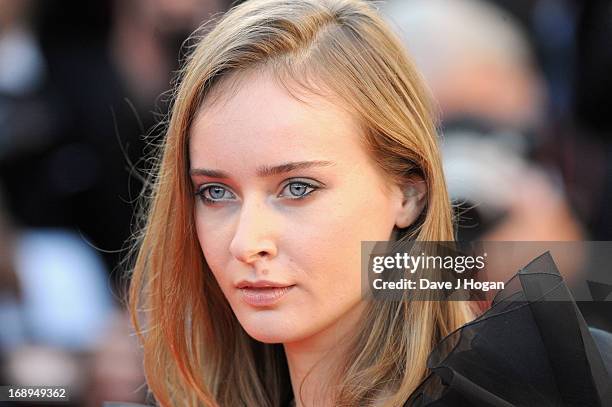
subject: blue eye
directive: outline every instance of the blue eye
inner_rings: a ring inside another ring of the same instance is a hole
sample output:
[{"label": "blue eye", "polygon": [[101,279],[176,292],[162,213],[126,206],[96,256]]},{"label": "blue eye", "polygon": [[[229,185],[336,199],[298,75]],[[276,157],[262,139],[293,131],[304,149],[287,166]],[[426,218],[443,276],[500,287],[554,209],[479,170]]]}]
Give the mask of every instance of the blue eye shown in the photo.
[{"label": "blue eye", "polygon": [[283,191],[288,189],[293,197],[292,199],[296,200],[297,199],[302,199],[311,194],[315,190],[319,188],[308,183],[302,181],[300,182],[292,182],[286,185]]},{"label": "blue eye", "polygon": [[[228,200],[233,199],[234,195],[227,190],[226,188],[219,185],[211,185],[207,186],[204,186],[198,189],[196,193],[205,203],[210,204]],[[229,198],[225,196],[229,194]]]}]

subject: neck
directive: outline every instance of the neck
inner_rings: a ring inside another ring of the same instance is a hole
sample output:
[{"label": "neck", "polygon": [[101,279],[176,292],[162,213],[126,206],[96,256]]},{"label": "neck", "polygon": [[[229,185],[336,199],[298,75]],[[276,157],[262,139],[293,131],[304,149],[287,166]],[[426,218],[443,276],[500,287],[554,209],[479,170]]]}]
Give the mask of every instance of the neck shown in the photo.
[{"label": "neck", "polygon": [[348,339],[354,337],[355,329],[365,307],[365,302],[361,301],[333,324],[312,336],[297,341],[285,343],[284,348],[287,359],[296,407],[309,407],[316,406],[329,407],[333,406],[333,395],[328,393],[333,387],[333,368],[338,366],[347,351]]}]

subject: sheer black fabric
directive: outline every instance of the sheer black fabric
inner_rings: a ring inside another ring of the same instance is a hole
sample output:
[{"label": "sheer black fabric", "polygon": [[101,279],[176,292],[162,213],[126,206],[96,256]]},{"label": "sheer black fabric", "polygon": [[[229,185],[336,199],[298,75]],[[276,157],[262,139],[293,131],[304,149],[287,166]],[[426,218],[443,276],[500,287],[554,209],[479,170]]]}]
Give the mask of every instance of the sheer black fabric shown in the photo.
[{"label": "sheer black fabric", "polygon": [[428,367],[432,372],[409,398],[403,407],[437,406],[470,407],[509,406],[584,406],[603,407],[612,405],[612,381],[601,354],[577,306],[558,271],[550,253],[546,252],[535,259],[517,273],[495,297],[491,308],[477,319],[454,332],[439,343],[428,359]]}]

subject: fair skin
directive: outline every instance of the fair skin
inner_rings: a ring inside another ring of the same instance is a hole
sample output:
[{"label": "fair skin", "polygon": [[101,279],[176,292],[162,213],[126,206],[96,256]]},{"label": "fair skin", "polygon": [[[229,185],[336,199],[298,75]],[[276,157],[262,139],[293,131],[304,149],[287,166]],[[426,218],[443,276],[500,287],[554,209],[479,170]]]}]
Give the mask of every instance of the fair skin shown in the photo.
[{"label": "fair skin", "polygon": [[[360,143],[361,130],[351,115],[325,99],[309,94],[305,104],[294,98],[267,73],[244,73],[231,93],[224,82],[214,90],[224,97],[203,104],[192,125],[189,144],[190,174],[196,195],[195,222],[198,239],[208,265],[241,325],[252,338],[265,343],[282,343],[286,353],[294,394],[298,394],[299,386],[308,371],[321,361],[302,386],[302,400],[296,396],[297,406],[331,406],[329,397],[316,398],[316,391],[327,382],[329,369],[361,315],[365,304],[361,295],[361,241],[388,240],[395,226],[402,228],[413,223],[425,203],[424,183],[418,183],[408,198],[398,185],[385,189],[385,176],[369,157]],[[249,304],[237,284],[242,280],[255,281],[263,279],[291,287],[273,305]],[[295,162],[315,162],[306,166],[263,176],[257,173],[262,166],[272,167]],[[201,197],[214,200],[207,203]]]}]

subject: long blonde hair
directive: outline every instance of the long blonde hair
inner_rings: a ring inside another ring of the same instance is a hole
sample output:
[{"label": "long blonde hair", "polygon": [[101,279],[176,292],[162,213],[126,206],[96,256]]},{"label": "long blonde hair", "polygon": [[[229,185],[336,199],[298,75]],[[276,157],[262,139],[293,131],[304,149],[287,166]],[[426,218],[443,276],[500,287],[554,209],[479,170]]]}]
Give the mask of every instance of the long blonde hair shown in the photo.
[{"label": "long blonde hair", "polygon": [[[401,231],[401,239],[436,241],[453,241],[453,216],[443,174],[431,104],[421,79],[399,41],[370,4],[359,0],[250,0],[232,9],[204,34],[197,36],[197,43],[188,57],[177,83],[165,136],[151,180],[151,193],[144,198],[142,228],[135,238],[129,300],[132,321],[143,346],[146,377],[150,390],[162,406],[281,406],[290,396],[291,388],[282,344],[265,344],[252,339],[241,327],[216,283],[199,246],[194,226],[194,197],[188,173],[188,134],[194,116],[213,87],[230,74],[256,69],[271,69],[288,90],[298,83],[314,92],[323,87],[330,90],[355,113],[364,131],[363,144],[375,162],[394,182],[401,183],[417,172],[428,184],[428,202],[420,218],[412,227]],[[385,406],[401,406],[426,374],[426,359],[433,346],[444,336],[467,321],[466,307],[461,302],[425,301],[369,301],[358,331],[340,368],[335,393],[335,406],[364,406],[381,394],[387,394]]]}]

